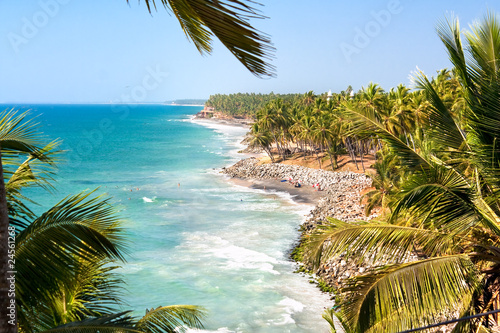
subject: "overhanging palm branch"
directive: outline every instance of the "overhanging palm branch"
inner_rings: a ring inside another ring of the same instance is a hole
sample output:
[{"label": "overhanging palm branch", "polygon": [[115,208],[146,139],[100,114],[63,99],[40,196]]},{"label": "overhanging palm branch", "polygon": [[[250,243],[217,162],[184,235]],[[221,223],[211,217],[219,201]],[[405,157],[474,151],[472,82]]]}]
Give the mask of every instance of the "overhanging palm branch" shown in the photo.
[{"label": "overhanging palm branch", "polygon": [[315,233],[311,234],[307,242],[305,258],[316,267],[322,262],[341,254],[358,262],[370,260],[374,262],[381,260],[386,263],[398,263],[408,259],[409,254],[417,248],[422,250],[428,255],[448,253],[452,252],[453,247],[457,245],[449,234],[430,230],[384,223],[369,222],[347,223],[329,217],[329,224],[319,227]]},{"label": "overhanging palm branch", "polygon": [[473,295],[481,286],[479,275],[474,265],[466,255],[451,255],[386,267],[366,275],[351,279],[348,284],[342,291],[345,296],[342,302],[342,314],[352,332],[395,332],[436,322],[436,314],[452,309],[458,311],[469,308]]},{"label": "overhanging palm branch", "polygon": [[387,129],[381,120],[379,115],[375,109],[371,108],[357,106],[354,102],[346,101],[343,106],[345,116],[352,119],[351,129],[354,134],[367,135],[376,135],[388,145],[393,151],[398,151],[397,155],[402,163],[411,170],[422,169],[428,168],[431,163],[426,155],[425,147],[421,146],[419,151]]},{"label": "overhanging palm branch", "polygon": [[[122,285],[123,281],[115,271],[119,266],[114,265],[108,260],[91,261],[85,261],[81,262],[80,266],[74,269],[74,278],[71,280],[66,280],[59,284],[59,291],[51,294],[52,301],[48,306],[51,316],[52,322],[49,322],[48,328],[53,327],[54,323],[59,323],[64,324],[69,322],[81,320],[90,317],[94,317],[112,314],[116,311],[117,305],[122,303],[121,297],[123,293]],[[36,309],[39,311],[40,307]]]},{"label": "overhanging palm branch", "polygon": [[131,311],[122,312],[106,316],[95,318],[90,318],[80,321],[73,322],[43,331],[47,333],[65,332],[72,333],[83,333],[98,332],[107,333],[130,332],[138,333],[142,332],[134,327],[135,323],[134,318],[130,315]]},{"label": "overhanging palm branch", "polygon": [[83,260],[97,261],[107,258],[122,260],[125,244],[115,211],[108,203],[109,199],[104,199],[100,197],[90,198],[91,193],[82,193],[65,199],[35,220],[26,228],[18,232],[16,236],[16,267],[17,271],[16,286],[17,303],[19,310],[19,322],[29,328],[28,318],[33,318],[33,310],[40,303],[50,304],[52,294],[60,291],[60,283],[74,279],[75,273]]},{"label": "overhanging palm branch", "polygon": [[176,16],[187,37],[193,42],[200,53],[212,53],[212,36],[217,37],[228,50],[248,69],[255,75],[262,77],[266,76],[275,77],[275,67],[268,63],[273,58],[274,48],[269,37],[251,26],[248,20],[254,18],[261,19],[266,18],[254,6],[259,4],[250,0],[144,0],[150,12],[152,8],[156,8],[156,2],[159,2]]},{"label": "overhanging palm branch", "polygon": [[40,187],[49,191],[53,190],[53,175],[55,174],[57,158],[61,152],[58,148],[60,141],[55,140],[40,150],[40,153],[47,157],[50,163],[43,162],[30,155],[20,164],[20,157],[15,154],[9,153],[2,156],[6,192],[10,223],[15,226],[22,229],[26,228],[35,217],[32,211],[27,207],[26,202],[34,203],[31,199],[22,194],[23,189],[34,187]]},{"label": "overhanging palm branch", "polygon": [[327,308],[324,312],[323,311],[322,318],[327,321],[330,326],[330,332],[333,333],[337,333],[337,329],[340,328],[340,332],[339,333],[351,333],[351,332],[348,328],[347,329],[348,325],[342,316],[342,313],[338,312],[337,313],[333,307],[328,309]]},{"label": "overhanging palm branch", "polygon": [[408,179],[401,191],[399,199],[393,208],[392,221],[403,214],[419,219],[421,225],[431,229],[436,229],[453,234],[461,234],[482,223],[498,235],[500,231],[497,225],[498,217],[491,213],[483,199],[477,195],[474,188],[464,176],[452,168],[435,165],[431,168],[414,175]]},{"label": "overhanging palm branch", "polygon": [[203,328],[201,319],[206,316],[206,312],[200,307],[192,305],[173,305],[171,306],[165,306],[147,311],[145,316],[140,319],[135,326],[139,330],[145,332],[157,333],[168,332],[185,332],[185,325],[192,328]]},{"label": "overhanging palm branch", "polygon": [[0,113],[0,145],[3,154],[4,151],[16,153],[24,153],[31,154],[33,157],[46,162],[51,163],[49,156],[44,153],[40,146],[40,142],[43,142],[44,137],[38,129],[38,125],[33,119],[27,120],[25,119],[29,112],[24,112],[19,114],[13,110],[8,111],[4,111]]},{"label": "overhanging palm branch", "polygon": [[134,318],[130,315],[131,311],[127,311],[95,318],[90,318],[79,321],[76,321],[47,330],[42,332],[49,333],[63,332],[74,333],[88,333],[92,332],[115,333],[123,332],[146,333],[169,333],[186,332],[186,327],[202,329],[203,327],[201,320],[206,314],[203,308],[190,305],[174,305],[161,307],[147,311],[145,316],[139,319]]},{"label": "overhanging palm branch", "polygon": [[420,72],[413,77],[416,87],[426,92],[428,100],[431,102],[431,107],[427,109],[428,123],[426,129],[426,134],[432,135],[433,141],[438,143],[441,148],[445,147],[446,149],[460,151],[469,148],[466,141],[465,133],[458,122],[458,120],[452,115],[451,110],[447,108],[432,84],[422,72]]}]

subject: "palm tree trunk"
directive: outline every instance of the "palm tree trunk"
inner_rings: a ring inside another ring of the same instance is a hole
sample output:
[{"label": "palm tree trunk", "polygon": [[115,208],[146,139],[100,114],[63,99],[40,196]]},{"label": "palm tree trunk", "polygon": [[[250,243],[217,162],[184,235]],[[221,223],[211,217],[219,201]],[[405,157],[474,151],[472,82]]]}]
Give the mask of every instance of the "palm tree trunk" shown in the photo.
[{"label": "palm tree trunk", "polygon": [[332,171],[333,171],[337,168],[336,163],[334,165],[334,162],[332,158],[332,155],[330,142],[327,141],[328,150],[328,154],[330,159]]},{"label": "palm tree trunk", "polygon": [[319,169],[322,169],[321,160],[319,156],[319,153],[317,152],[317,148],[315,145],[313,148],[314,153],[316,156],[317,160],[319,164]]},{"label": "palm tree trunk", "polygon": [[365,168],[363,158],[364,160],[364,153],[363,155],[364,149],[364,145],[362,141],[361,141],[359,145],[359,149],[360,153],[361,161],[363,172],[365,172]]},{"label": "palm tree trunk", "polygon": [[347,147],[349,152],[351,156],[352,161],[354,162],[357,169],[359,170],[356,157],[355,152],[352,145],[350,141],[351,141],[350,138],[347,138],[346,141]]},{"label": "palm tree trunk", "polygon": [[[9,220],[5,186],[3,174],[3,170],[1,152],[0,153],[0,254],[1,258],[0,269],[0,324],[1,332],[17,333],[16,312],[15,303],[15,297],[9,297],[9,285],[11,280],[7,280],[7,278],[11,278],[13,274],[7,273],[15,269],[8,269],[9,251],[8,243],[9,231]],[[8,308],[14,304],[14,309],[11,316],[9,317],[11,310]]]}]

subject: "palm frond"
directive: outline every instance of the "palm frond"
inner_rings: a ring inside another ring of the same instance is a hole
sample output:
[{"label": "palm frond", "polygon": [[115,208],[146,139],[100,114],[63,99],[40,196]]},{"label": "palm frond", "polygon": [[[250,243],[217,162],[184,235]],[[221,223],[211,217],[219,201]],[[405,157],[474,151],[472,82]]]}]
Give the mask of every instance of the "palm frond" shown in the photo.
[{"label": "palm frond", "polygon": [[23,190],[32,187],[40,187],[48,191],[53,190],[52,182],[54,181],[53,176],[55,174],[56,166],[55,162],[59,160],[59,155],[61,152],[58,148],[60,141],[56,140],[41,148],[39,152],[48,158],[43,162],[30,155],[21,164],[19,156],[12,156],[12,154],[7,154],[2,157],[2,163],[4,172],[5,184],[10,223],[22,230],[28,226],[30,222],[35,216],[32,211],[28,208],[27,203],[34,203],[34,201],[22,194]]},{"label": "palm frond", "polygon": [[329,218],[329,224],[319,227],[317,231],[311,235],[306,243],[306,251],[305,258],[317,268],[321,263],[337,255],[345,254],[347,258],[351,258],[360,262],[367,260],[376,261],[383,258],[385,262],[397,263],[405,260],[409,254],[417,246],[424,248],[428,255],[449,252],[454,245],[453,238],[446,234],[429,230],[391,224],[370,222],[348,223]]},{"label": "palm frond", "polygon": [[481,286],[479,275],[470,259],[465,255],[454,255],[450,256],[433,258],[420,261],[386,267],[372,273],[351,279],[349,285],[341,291],[347,296],[343,301],[342,311],[350,326],[358,332],[396,332],[433,323],[439,315],[448,309],[459,311],[468,307],[473,294]]},{"label": "palm frond", "polygon": [[475,100],[476,92],[475,86],[469,75],[469,70],[466,62],[467,58],[464,52],[461,37],[461,32],[458,18],[452,17],[440,22],[437,27],[436,30],[439,37],[447,49],[450,60],[463,83],[462,84],[468,94],[467,98]]},{"label": "palm frond", "polygon": [[186,332],[186,327],[203,329],[203,325],[201,319],[206,316],[206,312],[202,307],[191,305],[173,305],[171,306],[165,306],[150,310],[146,312],[146,315],[137,322],[136,327],[139,330],[152,333],[173,332]]},{"label": "palm frond", "polygon": [[47,330],[42,331],[46,333],[63,333],[67,332],[70,333],[95,333],[93,332],[112,333],[126,332],[137,333],[142,333],[144,332],[134,328],[135,320],[129,315],[131,311],[126,311],[110,315],[94,318],[90,318],[80,321],[76,321]]},{"label": "palm frond", "polygon": [[44,139],[40,131],[37,130],[38,125],[33,119],[25,120],[25,119],[29,112],[18,113],[13,109],[9,111],[4,111],[0,113],[0,146],[2,150],[32,154],[31,155],[36,158],[45,161],[50,162],[50,159],[43,152],[40,148]]},{"label": "palm frond", "polygon": [[71,280],[74,276],[74,269],[78,267],[80,260],[93,260],[104,258],[123,260],[124,243],[121,230],[118,226],[118,219],[113,208],[108,204],[108,200],[100,197],[90,198],[91,193],[82,193],[65,199],[47,212],[43,214],[25,229],[20,231],[16,237],[16,264],[17,274],[16,293],[20,309],[28,311],[31,306],[45,299],[50,299],[52,292],[58,292],[60,281]]},{"label": "palm frond", "polygon": [[[269,64],[275,50],[269,37],[251,26],[249,22],[250,19],[262,19],[267,18],[252,6],[259,4],[250,0],[160,0],[163,6],[172,11],[180,23],[187,37],[193,42],[200,53],[212,53],[211,36],[217,37],[226,48],[253,74],[260,77],[275,77],[275,67]],[[156,0],[144,0],[149,10],[156,7]]]},{"label": "palm frond", "polygon": [[388,130],[381,121],[379,116],[376,110],[372,108],[361,108],[350,102],[344,102],[344,112],[346,116],[353,120],[352,127],[352,131],[356,133],[371,133],[376,135],[386,143],[393,150],[398,152],[398,157],[403,165],[411,170],[418,170],[427,168],[431,163],[425,155],[421,151],[417,151],[410,145]]},{"label": "palm frond", "polygon": [[[333,307],[328,309],[327,309],[323,312],[322,317],[322,318],[327,321],[330,326],[330,331],[331,333],[352,333],[352,332],[348,327],[348,325],[343,317],[341,312],[336,312],[334,308]],[[339,327],[340,328],[339,332],[338,331]]]},{"label": "palm frond", "polygon": [[428,109],[429,125],[426,129],[432,137],[433,141],[438,142],[440,147],[444,147],[458,151],[466,148],[466,140],[465,133],[444,103],[432,84],[422,72],[420,72],[414,76],[414,78],[418,88],[425,91],[429,100],[430,100],[432,107]]},{"label": "palm frond", "polygon": [[422,224],[429,228],[435,228],[441,231],[455,235],[463,233],[478,225],[483,224],[500,236],[500,225],[497,216],[485,202],[483,198],[479,197],[467,179],[459,171],[434,164],[432,168],[415,175],[407,181],[401,192],[401,198],[394,204],[392,219],[399,217],[403,214],[416,218],[420,218]]}]

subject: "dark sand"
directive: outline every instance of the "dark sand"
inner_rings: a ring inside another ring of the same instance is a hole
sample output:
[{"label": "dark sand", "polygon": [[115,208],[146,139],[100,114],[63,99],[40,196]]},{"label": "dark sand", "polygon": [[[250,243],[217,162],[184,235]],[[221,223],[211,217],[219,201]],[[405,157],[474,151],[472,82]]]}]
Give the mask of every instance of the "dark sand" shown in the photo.
[{"label": "dark sand", "polygon": [[322,191],[317,191],[310,185],[303,185],[299,188],[295,187],[287,181],[288,182],[281,182],[280,180],[268,179],[264,180],[232,178],[229,180],[238,185],[256,189],[261,189],[267,191],[271,193],[276,192],[286,192],[290,194],[295,202],[305,204],[317,204],[320,198],[324,196],[326,193]]}]

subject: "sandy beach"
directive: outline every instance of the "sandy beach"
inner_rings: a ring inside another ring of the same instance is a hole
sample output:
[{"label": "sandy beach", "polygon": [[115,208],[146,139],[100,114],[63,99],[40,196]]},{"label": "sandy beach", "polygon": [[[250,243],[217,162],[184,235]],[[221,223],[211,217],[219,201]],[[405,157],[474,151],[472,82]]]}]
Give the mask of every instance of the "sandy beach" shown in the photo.
[{"label": "sandy beach", "polygon": [[283,192],[289,193],[293,201],[300,204],[309,204],[316,205],[325,194],[321,191],[317,191],[311,186],[302,186],[299,188],[295,187],[287,181],[288,182],[281,182],[281,180],[267,179],[266,180],[252,179],[230,178],[230,181],[235,184],[241,186],[245,186],[250,188],[264,190],[270,192],[270,193]]}]

